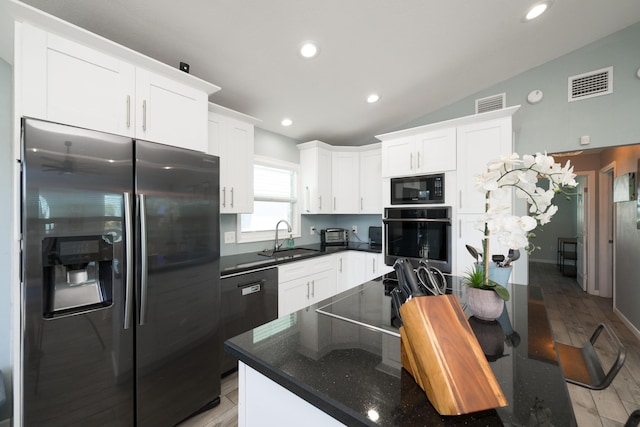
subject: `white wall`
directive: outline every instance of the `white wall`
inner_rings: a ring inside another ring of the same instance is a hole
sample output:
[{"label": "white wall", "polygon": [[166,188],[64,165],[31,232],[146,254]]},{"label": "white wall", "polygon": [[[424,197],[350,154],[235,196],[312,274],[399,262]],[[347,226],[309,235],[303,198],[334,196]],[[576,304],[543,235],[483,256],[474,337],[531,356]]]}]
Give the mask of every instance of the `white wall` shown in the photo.
[{"label": "white wall", "polygon": [[4,408],[0,408],[0,421],[9,417],[11,413],[11,384],[10,380],[11,368],[11,257],[10,251],[12,239],[13,210],[8,208],[12,203],[12,180],[13,163],[11,133],[12,115],[11,111],[12,87],[12,70],[9,64],[0,59],[0,203],[3,207],[0,211],[0,249],[0,369],[3,371],[8,400]]}]

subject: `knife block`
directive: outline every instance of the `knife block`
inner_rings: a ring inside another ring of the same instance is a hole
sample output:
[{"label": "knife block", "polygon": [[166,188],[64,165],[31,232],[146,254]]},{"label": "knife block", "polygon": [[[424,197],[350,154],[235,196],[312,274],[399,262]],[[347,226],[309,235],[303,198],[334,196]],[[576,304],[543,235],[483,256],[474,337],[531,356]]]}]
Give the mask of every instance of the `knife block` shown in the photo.
[{"label": "knife block", "polygon": [[405,302],[400,309],[403,325],[400,329],[401,337],[401,357],[402,365],[425,392],[430,402],[440,415],[457,415],[506,406],[508,403],[467,320],[456,296],[452,295],[415,297]]}]

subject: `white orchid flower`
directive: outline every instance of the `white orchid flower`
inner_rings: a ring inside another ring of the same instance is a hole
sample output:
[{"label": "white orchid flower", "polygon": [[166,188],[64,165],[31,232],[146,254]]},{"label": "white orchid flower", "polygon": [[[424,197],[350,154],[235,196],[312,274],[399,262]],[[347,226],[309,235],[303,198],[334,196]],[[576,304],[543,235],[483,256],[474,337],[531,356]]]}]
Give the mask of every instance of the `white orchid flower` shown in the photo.
[{"label": "white orchid flower", "polygon": [[[569,161],[563,166],[555,162],[553,156],[537,152],[535,156],[525,155],[520,158],[516,152],[489,162],[487,172],[475,176],[475,188],[487,195],[487,206],[484,214],[477,219],[475,227],[484,233],[483,252],[489,254],[489,239],[493,237],[502,244],[512,249],[524,248],[528,250],[534,246],[528,241],[531,233],[537,226],[547,224],[558,210],[557,206],[552,204],[555,193],[562,192],[564,187],[576,187],[575,175]],[[512,215],[510,203],[503,203],[502,200],[509,200],[513,188],[517,197],[525,200],[530,204],[529,211],[530,215],[518,216]],[[485,279],[488,280],[488,269],[489,256],[484,258]],[[541,178],[547,180],[546,190],[537,184]]]}]

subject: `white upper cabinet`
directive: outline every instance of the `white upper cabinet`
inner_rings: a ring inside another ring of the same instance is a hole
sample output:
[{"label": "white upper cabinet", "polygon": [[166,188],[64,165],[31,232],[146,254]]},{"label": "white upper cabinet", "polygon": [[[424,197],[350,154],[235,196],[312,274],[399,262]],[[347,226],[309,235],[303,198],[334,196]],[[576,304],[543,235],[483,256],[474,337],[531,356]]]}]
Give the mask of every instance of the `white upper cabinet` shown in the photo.
[{"label": "white upper cabinet", "polygon": [[365,213],[380,214],[382,209],[381,151],[378,144],[362,147],[331,146],[320,141],[313,141],[299,144],[302,185],[303,213],[323,213],[352,214]]},{"label": "white upper cabinet", "polygon": [[326,145],[318,141],[298,145],[300,152],[300,164],[302,187],[303,213],[323,214],[332,213],[332,155]]},{"label": "white upper cabinet", "polygon": [[220,213],[251,213],[253,209],[253,175],[254,153],[254,124],[259,120],[214,104],[209,104],[208,123],[209,144],[207,153],[220,156]]},{"label": "white upper cabinet", "polygon": [[414,161],[413,157],[415,152],[415,137],[409,136],[382,142],[382,165],[381,169],[382,177],[390,177],[411,175],[414,171]]},{"label": "white upper cabinet", "polygon": [[[20,115],[122,135],[200,151],[207,151],[207,90],[203,90],[201,85],[214,91],[215,86],[203,84],[192,86],[184,82],[195,78],[187,76],[175,79],[122,59],[111,52],[104,52],[87,44],[65,38],[25,23],[16,26],[18,69],[17,85]],[[129,51],[112,43],[99,40],[113,51],[122,50],[126,56],[134,55]],[[149,63],[150,67],[162,68],[147,58],[142,64]],[[94,37],[85,33],[87,39]]]},{"label": "white upper cabinet", "polygon": [[152,72],[136,68],[136,138],[159,142],[205,152],[207,148],[207,97],[206,93]]},{"label": "white upper cabinet", "polygon": [[382,142],[382,177],[390,177],[407,176],[452,170],[456,170],[456,129],[452,127],[414,135],[402,136]]},{"label": "white upper cabinet", "polygon": [[368,214],[381,214],[383,209],[382,194],[381,165],[381,148],[370,150],[365,150],[360,152],[360,198],[359,213]]},{"label": "white upper cabinet", "polygon": [[457,171],[458,194],[457,207],[457,213],[483,213],[485,209],[485,198],[483,193],[476,190],[474,176],[487,170],[487,163],[491,160],[497,159],[513,151],[512,129],[512,117],[503,118],[476,123],[458,127],[457,134],[457,160],[458,164]]},{"label": "white upper cabinet", "polygon": [[427,173],[456,170],[456,128],[447,128],[418,135],[415,138],[417,156],[416,163],[418,173]]},{"label": "white upper cabinet", "polygon": [[129,136],[134,136],[135,120],[133,114],[135,98],[135,67],[118,59],[28,25],[22,25],[21,54],[23,69],[22,76],[22,115],[71,125]]},{"label": "white upper cabinet", "polygon": [[357,213],[360,209],[360,194],[359,190],[360,178],[360,162],[359,153],[352,151],[334,151],[332,155],[332,209],[333,213]]}]

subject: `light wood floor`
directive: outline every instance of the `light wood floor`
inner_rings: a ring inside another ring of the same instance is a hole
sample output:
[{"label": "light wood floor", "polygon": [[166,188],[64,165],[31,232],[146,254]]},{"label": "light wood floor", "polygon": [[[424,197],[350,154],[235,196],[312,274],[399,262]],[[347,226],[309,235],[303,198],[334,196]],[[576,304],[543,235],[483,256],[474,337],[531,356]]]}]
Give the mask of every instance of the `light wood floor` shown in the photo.
[{"label": "light wood floor", "polygon": [[[625,346],[627,353],[625,364],[611,386],[601,391],[593,391],[567,383],[579,427],[622,427],[633,410],[640,409],[640,341],[613,312],[611,299],[592,296],[587,294],[580,289],[574,278],[562,276],[554,264],[532,263],[530,267],[530,283],[541,286],[544,291],[545,302],[554,337],[557,341],[578,346],[587,341],[598,324],[603,322],[613,329]],[[237,373],[223,379],[221,402],[219,406],[184,423],[179,427],[230,427],[237,426]]]},{"label": "light wood floor", "polygon": [[531,263],[530,268],[530,283],[542,286],[549,320],[556,340],[563,343],[579,346],[588,340],[599,323],[605,323],[614,330],[626,349],[626,361],[618,375],[607,389],[600,391],[594,391],[567,383],[577,421],[579,427],[606,427],[623,426],[629,414],[640,407],[640,341],[613,311],[612,299],[591,296],[581,290],[574,278],[563,277],[553,264]]}]

